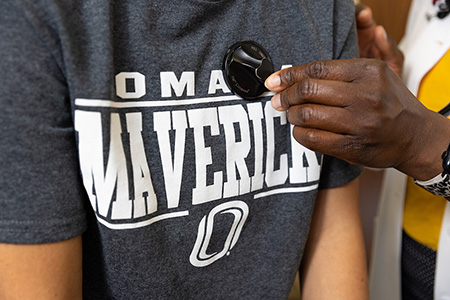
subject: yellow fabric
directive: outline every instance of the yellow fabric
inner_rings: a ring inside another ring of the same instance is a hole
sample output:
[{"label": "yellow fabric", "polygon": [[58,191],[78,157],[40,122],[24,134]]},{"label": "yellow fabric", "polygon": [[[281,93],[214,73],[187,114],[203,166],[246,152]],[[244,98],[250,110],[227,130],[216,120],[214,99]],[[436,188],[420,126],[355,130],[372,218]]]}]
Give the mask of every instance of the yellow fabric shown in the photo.
[{"label": "yellow fabric", "polygon": [[442,197],[436,196],[419,187],[413,182],[412,178],[408,178],[404,215],[403,223],[403,227],[410,237],[424,245],[434,250],[437,250],[441,225],[444,211],[447,200]]},{"label": "yellow fabric", "polygon": [[[442,197],[435,196],[419,187],[413,182],[412,178],[408,178],[405,202],[403,225],[404,230],[414,239],[432,249],[437,251],[441,225],[444,211],[447,200]],[[418,99],[428,108],[432,110],[437,111],[444,107],[450,100],[450,49],[426,76],[422,80],[419,88]]]}]

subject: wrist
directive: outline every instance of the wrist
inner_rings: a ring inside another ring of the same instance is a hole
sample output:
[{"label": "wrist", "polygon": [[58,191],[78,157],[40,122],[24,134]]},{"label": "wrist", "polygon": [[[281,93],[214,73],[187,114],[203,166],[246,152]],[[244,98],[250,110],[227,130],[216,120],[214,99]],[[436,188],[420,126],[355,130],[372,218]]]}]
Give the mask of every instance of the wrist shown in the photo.
[{"label": "wrist", "polygon": [[450,140],[450,121],[446,118],[436,113],[429,111],[432,115],[425,119],[427,120],[431,120],[427,125],[426,121],[422,123],[421,130],[417,130],[413,139],[404,156],[406,159],[396,168],[406,174],[420,181],[428,181],[443,173],[443,160],[442,155],[448,148]]},{"label": "wrist", "polygon": [[[440,163],[440,173],[436,176],[429,180],[423,181],[416,177],[414,181],[418,185],[434,195],[441,196],[449,199],[450,195],[450,143],[441,154],[439,161]],[[447,138],[441,137],[440,141],[445,141],[448,143],[450,135],[447,135]],[[445,129],[445,125],[449,123],[448,119],[446,118],[446,122],[442,128]],[[432,162],[433,168],[437,167],[436,166],[436,162]],[[438,129],[441,127],[434,127]]]}]

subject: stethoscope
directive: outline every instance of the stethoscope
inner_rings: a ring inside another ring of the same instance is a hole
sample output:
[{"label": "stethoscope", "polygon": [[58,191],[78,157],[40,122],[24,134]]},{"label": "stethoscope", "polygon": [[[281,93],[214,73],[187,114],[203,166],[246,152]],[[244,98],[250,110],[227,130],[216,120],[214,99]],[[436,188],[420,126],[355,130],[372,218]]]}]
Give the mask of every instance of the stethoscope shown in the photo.
[{"label": "stethoscope", "polygon": [[237,95],[247,100],[252,100],[257,98],[268,91],[264,84],[265,81],[274,71],[273,63],[267,51],[259,44],[254,41],[246,40],[235,43],[231,46],[226,53],[223,65],[224,77],[229,88]]},{"label": "stethoscope", "polygon": [[445,106],[445,107],[438,111],[438,113],[448,118],[450,115],[450,103]]}]

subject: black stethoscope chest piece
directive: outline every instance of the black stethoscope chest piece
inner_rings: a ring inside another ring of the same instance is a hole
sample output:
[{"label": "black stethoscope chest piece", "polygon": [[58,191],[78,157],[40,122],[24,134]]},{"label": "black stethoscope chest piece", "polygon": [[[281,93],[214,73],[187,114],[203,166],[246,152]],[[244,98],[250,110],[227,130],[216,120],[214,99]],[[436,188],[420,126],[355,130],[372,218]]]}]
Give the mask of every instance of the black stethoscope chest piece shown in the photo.
[{"label": "black stethoscope chest piece", "polygon": [[266,50],[260,45],[253,41],[241,41],[236,43],[228,49],[225,57],[223,66],[225,79],[228,86],[234,93],[245,99],[251,100],[257,98],[267,91],[264,85],[266,78],[273,73],[273,66],[272,61]]}]

